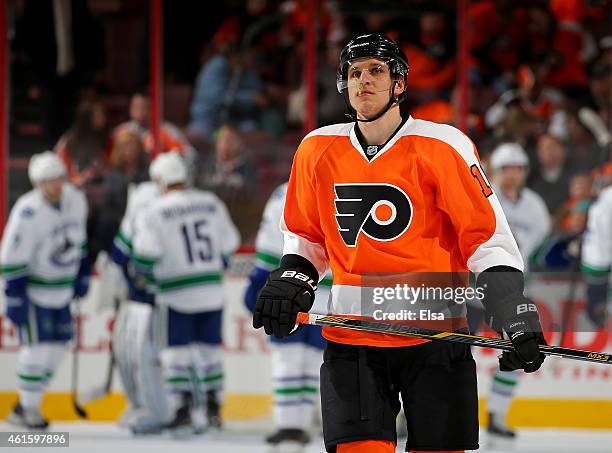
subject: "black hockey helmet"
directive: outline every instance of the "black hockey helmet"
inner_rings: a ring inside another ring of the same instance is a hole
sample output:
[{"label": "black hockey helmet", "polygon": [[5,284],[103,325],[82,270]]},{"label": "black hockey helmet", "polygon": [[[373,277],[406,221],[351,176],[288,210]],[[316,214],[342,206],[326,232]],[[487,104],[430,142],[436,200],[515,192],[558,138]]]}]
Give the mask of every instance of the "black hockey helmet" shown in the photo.
[{"label": "black hockey helmet", "polygon": [[349,103],[347,90],[348,84],[348,71],[351,61],[362,58],[376,58],[382,60],[388,65],[393,83],[390,89],[390,98],[388,106],[380,112],[375,117],[364,121],[373,121],[383,115],[393,104],[402,102],[406,96],[406,90],[397,99],[393,94],[395,86],[399,80],[403,80],[406,85],[409,66],[407,57],[396,42],[379,33],[374,34],[369,34],[361,35],[351,40],[343,49],[341,53],[339,66],[337,72],[337,88],[340,94],[344,94],[345,99],[351,113],[351,117],[356,120],[356,113]]}]

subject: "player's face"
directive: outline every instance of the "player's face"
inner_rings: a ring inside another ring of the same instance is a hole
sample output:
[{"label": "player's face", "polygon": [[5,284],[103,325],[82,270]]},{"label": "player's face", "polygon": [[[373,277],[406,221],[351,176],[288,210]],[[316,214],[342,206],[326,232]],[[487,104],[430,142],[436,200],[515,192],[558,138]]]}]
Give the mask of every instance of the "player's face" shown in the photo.
[{"label": "player's face", "polygon": [[513,189],[517,189],[523,186],[527,175],[527,171],[526,167],[518,165],[504,166],[501,171],[501,175],[500,186],[507,188]]},{"label": "player's face", "polygon": [[219,131],[216,143],[216,149],[217,159],[220,161],[228,161],[233,159],[237,156],[241,144],[239,135],[236,131],[230,128],[222,127]]},{"label": "player's face", "polygon": [[[389,101],[389,92],[392,82],[389,66],[385,62],[375,58],[366,58],[352,61],[348,70],[348,85],[349,101],[360,117],[365,118],[373,116],[386,106]],[[396,87],[396,95],[403,91],[403,81],[399,81]]]},{"label": "player's face", "polygon": [[149,100],[145,97],[141,95],[133,95],[130,105],[130,118],[146,128],[149,124],[149,119],[150,105]]},{"label": "player's face", "polygon": [[56,178],[39,182],[38,186],[47,200],[52,203],[57,203],[60,201],[63,189],[63,185],[66,178],[63,177]]},{"label": "player's face", "polygon": [[127,164],[132,164],[137,163],[139,159],[142,152],[142,143],[138,137],[135,136],[120,144],[118,150],[121,156],[122,161]]}]

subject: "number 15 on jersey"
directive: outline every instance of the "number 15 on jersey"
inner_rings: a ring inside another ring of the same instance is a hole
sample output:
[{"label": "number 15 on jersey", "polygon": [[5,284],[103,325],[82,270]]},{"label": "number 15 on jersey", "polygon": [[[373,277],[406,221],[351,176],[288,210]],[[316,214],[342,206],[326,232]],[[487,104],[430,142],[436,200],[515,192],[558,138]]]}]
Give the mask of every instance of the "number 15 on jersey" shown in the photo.
[{"label": "number 15 on jersey", "polygon": [[206,220],[198,220],[192,223],[183,223],[180,228],[183,237],[183,241],[188,262],[192,264],[197,260],[204,262],[210,261],[213,256],[212,243],[210,238],[206,231]]}]

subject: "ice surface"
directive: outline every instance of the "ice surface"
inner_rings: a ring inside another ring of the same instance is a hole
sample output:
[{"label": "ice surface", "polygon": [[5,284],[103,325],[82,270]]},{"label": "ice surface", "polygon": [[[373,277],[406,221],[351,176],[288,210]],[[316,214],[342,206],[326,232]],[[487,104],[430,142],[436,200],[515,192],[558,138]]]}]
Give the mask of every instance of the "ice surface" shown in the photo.
[{"label": "ice surface", "polygon": [[[1,453],[13,451],[23,453],[30,451],[34,453],[60,453],[64,451],[83,453],[152,453],[156,452],[179,453],[268,453],[268,448],[263,440],[264,434],[260,426],[255,429],[251,426],[241,427],[234,424],[224,432],[208,433],[186,439],[174,439],[166,435],[145,436],[135,437],[125,430],[110,423],[76,422],[74,423],[58,423],[53,425],[52,431],[68,431],[70,435],[70,447],[66,449],[50,448],[3,448]],[[589,430],[535,429],[524,429],[519,431],[519,438],[511,443],[488,440],[486,432],[481,433],[481,453],[556,453],[560,452],[585,453],[589,452],[604,453],[612,453],[612,431]],[[324,451],[321,437],[316,437],[303,453],[319,453]],[[0,431],[13,431],[14,427],[0,422]],[[398,452],[403,450],[398,446]]]}]

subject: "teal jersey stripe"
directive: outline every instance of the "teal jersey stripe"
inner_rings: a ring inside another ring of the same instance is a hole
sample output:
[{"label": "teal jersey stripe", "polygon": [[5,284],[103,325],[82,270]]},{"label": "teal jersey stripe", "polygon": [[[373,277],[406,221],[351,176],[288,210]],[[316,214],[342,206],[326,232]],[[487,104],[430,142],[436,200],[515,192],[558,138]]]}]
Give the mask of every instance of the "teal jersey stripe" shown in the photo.
[{"label": "teal jersey stripe", "polygon": [[162,292],[175,290],[193,286],[220,283],[222,280],[222,275],[219,273],[212,273],[208,274],[202,274],[183,277],[166,280],[161,280],[157,282],[160,291]]},{"label": "teal jersey stripe", "polygon": [[41,277],[33,276],[29,276],[28,279],[28,284],[35,286],[50,287],[68,287],[73,286],[75,281],[75,277],[67,277],[55,279],[46,279]]},{"label": "teal jersey stripe", "polygon": [[0,274],[10,275],[14,275],[26,273],[28,269],[28,265],[26,264],[21,264],[17,265],[6,265],[0,266]]},{"label": "teal jersey stripe", "polygon": [[165,382],[169,384],[179,384],[188,383],[191,381],[189,376],[175,376],[174,377],[166,378]]},{"label": "teal jersey stripe", "polygon": [[581,266],[581,271],[584,273],[590,274],[594,276],[599,276],[604,277],[611,272],[611,270],[610,266],[606,267],[598,267],[592,266],[582,263]]},{"label": "teal jersey stripe", "polygon": [[43,375],[31,375],[19,374],[18,372],[17,377],[20,379],[24,381],[33,382],[41,382],[46,380],[50,377]]},{"label": "teal jersey stripe", "polygon": [[494,381],[507,386],[514,386],[517,384],[518,380],[514,380],[506,378],[496,375],[494,375],[493,379]]},{"label": "teal jersey stripe", "polygon": [[4,273],[7,272],[13,272],[25,269],[29,266],[26,264],[16,264],[14,265],[4,265],[0,266],[0,272]]},{"label": "teal jersey stripe", "polygon": [[320,287],[331,287],[333,283],[333,280],[330,278],[324,278],[319,284]]},{"label": "teal jersey stripe", "polygon": [[273,391],[279,395],[289,395],[303,393],[317,393],[317,387],[304,385],[299,387],[288,387],[278,388]]},{"label": "teal jersey stripe", "polygon": [[256,259],[266,264],[274,266],[275,268],[279,266],[280,264],[280,258],[279,256],[260,251],[256,251]]},{"label": "teal jersey stripe", "polygon": [[212,374],[204,377],[199,381],[203,383],[208,383],[216,381],[221,380],[224,378],[224,375],[221,371],[220,373]]},{"label": "teal jersey stripe", "polygon": [[130,239],[129,240],[122,231],[119,231],[116,236],[115,235],[114,241],[118,243],[118,245],[123,246],[129,250],[130,251],[132,251],[133,247],[133,245]]},{"label": "teal jersey stripe", "polygon": [[153,267],[157,260],[157,258],[150,257],[139,255],[134,255],[132,258],[135,264],[136,264],[143,267]]}]

